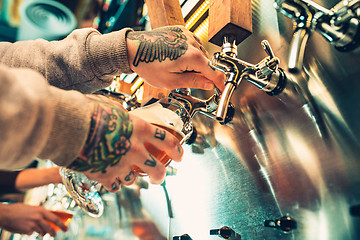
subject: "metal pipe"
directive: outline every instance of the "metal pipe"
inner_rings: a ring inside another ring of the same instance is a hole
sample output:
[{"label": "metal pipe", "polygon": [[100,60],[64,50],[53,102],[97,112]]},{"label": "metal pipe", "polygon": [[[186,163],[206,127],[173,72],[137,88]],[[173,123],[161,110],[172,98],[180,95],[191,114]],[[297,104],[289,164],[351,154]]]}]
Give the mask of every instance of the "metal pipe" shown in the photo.
[{"label": "metal pipe", "polygon": [[295,73],[301,71],[303,64],[304,53],[309,36],[309,30],[305,28],[297,28],[293,35],[292,42],[291,40],[289,51],[290,52],[288,64],[288,68],[290,72]]},{"label": "metal pipe", "polygon": [[218,122],[222,122],[224,121],[226,117],[230,99],[233,93],[236,88],[236,85],[233,83],[236,82],[236,75],[240,75],[239,74],[231,73],[229,75],[228,82],[225,86],[225,88],[221,96],[216,113],[216,120],[220,121]]}]

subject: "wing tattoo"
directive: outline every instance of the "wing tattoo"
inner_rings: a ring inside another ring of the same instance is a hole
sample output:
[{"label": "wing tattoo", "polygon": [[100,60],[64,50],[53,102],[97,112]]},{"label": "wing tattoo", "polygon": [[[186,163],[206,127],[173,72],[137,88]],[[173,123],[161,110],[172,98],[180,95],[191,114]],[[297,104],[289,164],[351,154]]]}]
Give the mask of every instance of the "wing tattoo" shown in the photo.
[{"label": "wing tattoo", "polygon": [[142,32],[135,32],[129,33],[128,38],[134,40],[138,40],[139,44],[138,48],[133,64],[134,66],[138,66],[139,62],[143,62],[148,63],[157,60],[160,62],[164,61],[167,57],[170,60],[175,60],[183,55],[187,51],[188,47],[187,43],[187,39],[181,28],[177,27],[167,27],[169,28],[150,31]]}]

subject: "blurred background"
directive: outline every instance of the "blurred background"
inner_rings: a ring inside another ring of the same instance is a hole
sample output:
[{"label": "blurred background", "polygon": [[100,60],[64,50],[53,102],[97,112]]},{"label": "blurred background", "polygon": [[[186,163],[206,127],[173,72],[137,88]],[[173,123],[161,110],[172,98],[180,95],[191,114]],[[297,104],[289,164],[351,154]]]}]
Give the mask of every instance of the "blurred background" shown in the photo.
[{"label": "blurred background", "polygon": [[[76,28],[93,27],[99,29],[100,32],[108,32],[120,29],[126,27],[132,27],[136,29],[143,29],[145,22],[143,14],[144,1],[110,0],[80,0],[76,1],[68,0],[51,0],[47,1],[25,0],[0,0],[0,27],[1,31],[0,36],[0,41],[7,41],[26,40],[26,38],[38,38],[42,32],[47,32],[48,36],[54,30],[53,36],[43,37],[48,40],[57,40],[64,37]],[[28,34],[30,36],[18,38],[18,31],[25,31],[24,35]],[[33,25],[33,29],[25,28]],[[64,30],[61,34],[57,33],[62,29]],[[33,33],[38,29],[39,33]]]}]

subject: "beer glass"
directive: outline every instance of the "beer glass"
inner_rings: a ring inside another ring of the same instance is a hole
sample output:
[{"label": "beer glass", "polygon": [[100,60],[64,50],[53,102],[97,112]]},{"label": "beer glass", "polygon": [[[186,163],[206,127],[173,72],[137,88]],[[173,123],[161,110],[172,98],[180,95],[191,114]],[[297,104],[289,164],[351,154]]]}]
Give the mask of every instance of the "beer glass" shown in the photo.
[{"label": "beer glass", "polygon": [[61,166],[60,170],[60,175],[63,183],[66,189],[71,197],[82,210],[92,217],[99,217],[103,214],[104,208],[103,202],[100,195],[99,190],[101,186],[100,184],[87,178],[84,174],[70,170]]},{"label": "beer glass", "polygon": [[[146,106],[131,111],[131,114],[143,119],[148,122],[169,132],[175,136],[180,142],[182,144],[189,139],[193,132],[193,127],[190,115],[182,103],[175,99],[171,98],[162,98],[156,102]],[[145,147],[151,155],[160,161],[163,165],[167,166],[171,163],[171,159],[166,152],[158,148],[149,142],[145,143]],[[147,174],[142,171],[138,166],[132,166],[133,170],[136,175],[141,176],[146,176]]]},{"label": "beer glass", "polygon": [[[51,212],[59,217],[62,221],[65,226],[69,226],[73,218],[73,217],[77,210],[75,207],[75,204],[72,204],[72,200],[68,195],[65,190],[63,185],[53,185],[53,187],[48,188],[48,192],[46,200],[40,204],[44,207]],[[60,228],[56,225],[50,221],[46,220],[56,232],[61,230],[60,229]]]},{"label": "beer glass", "polygon": [[[174,135],[180,142],[181,145],[190,137],[193,132],[193,127],[190,115],[181,102],[178,101],[172,98],[163,98],[152,104],[131,111],[131,114],[137,116],[154,125],[164,129]],[[63,182],[68,192],[81,209],[93,217],[98,217],[102,215],[104,208],[102,200],[98,190],[101,186],[95,181],[91,181],[83,174],[64,168],[60,168],[60,174]],[[166,152],[149,143],[145,143],[145,148],[157,159],[166,166],[170,165],[171,159]],[[137,176],[147,176],[147,174],[135,165],[131,167]]]}]

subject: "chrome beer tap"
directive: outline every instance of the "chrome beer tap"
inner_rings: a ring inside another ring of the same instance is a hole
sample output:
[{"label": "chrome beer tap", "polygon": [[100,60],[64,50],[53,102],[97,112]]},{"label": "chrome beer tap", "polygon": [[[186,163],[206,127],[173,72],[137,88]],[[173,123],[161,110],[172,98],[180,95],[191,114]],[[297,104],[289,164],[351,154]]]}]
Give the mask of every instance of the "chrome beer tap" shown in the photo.
[{"label": "chrome beer tap", "polygon": [[[274,54],[267,40],[263,40],[261,44],[268,56],[255,65],[246,62],[237,58],[234,43],[230,43],[225,39],[221,52],[215,53],[211,59],[210,63],[212,67],[225,73],[227,77],[225,84],[225,89],[221,95],[216,113],[216,119],[221,122],[226,117],[230,99],[234,91],[243,79],[253,84],[260,89],[266,92],[270,95],[275,95],[281,92],[285,84],[286,78],[285,73],[278,67],[279,63],[279,59]],[[233,47],[228,47],[229,44]]]},{"label": "chrome beer tap", "polygon": [[173,98],[181,102],[185,107],[192,117],[197,113],[205,115],[217,121],[222,124],[227,124],[232,120],[234,113],[234,108],[230,101],[231,96],[242,80],[245,79],[270,95],[275,95],[281,92],[285,86],[286,78],[284,71],[278,67],[279,63],[279,59],[274,54],[269,44],[266,40],[262,41],[262,46],[268,55],[269,56],[265,58],[256,65],[248,63],[237,58],[237,47],[231,37],[225,37],[221,52],[218,52],[213,55],[210,61],[210,66],[225,73],[226,77],[225,88],[222,93],[217,89],[215,89],[215,94],[208,99],[204,100],[191,96],[189,89],[177,89],[172,91],[169,95],[170,98]]},{"label": "chrome beer tap", "polygon": [[360,17],[360,0],[345,0],[340,2],[330,10],[327,9],[317,4],[310,0],[275,0],[275,8],[281,13],[293,20],[295,24],[294,34],[290,46],[290,54],[288,67],[290,72],[299,72],[302,67],[304,53],[307,41],[310,35],[313,31],[317,31],[337,49],[341,51],[350,51],[358,47],[360,42],[360,25],[359,21]]},{"label": "chrome beer tap", "polygon": [[[215,113],[218,108],[221,92],[217,89],[215,89],[215,94],[209,98],[205,100],[192,96],[189,88],[183,88],[179,89],[176,89],[170,92],[169,98],[173,98],[181,102],[186,109],[190,114],[191,118],[195,117],[196,112],[202,114],[214,120],[218,120]],[[232,120],[234,113],[234,107],[230,102],[228,105],[227,115],[224,117],[223,121],[218,121],[222,124],[226,124]]]},{"label": "chrome beer tap", "polygon": [[324,12],[319,12],[319,14],[315,15],[315,29],[332,44],[336,47],[335,48],[341,51],[351,51],[359,46],[360,34],[360,0],[350,0],[348,1],[341,1],[331,9],[328,13]]}]

